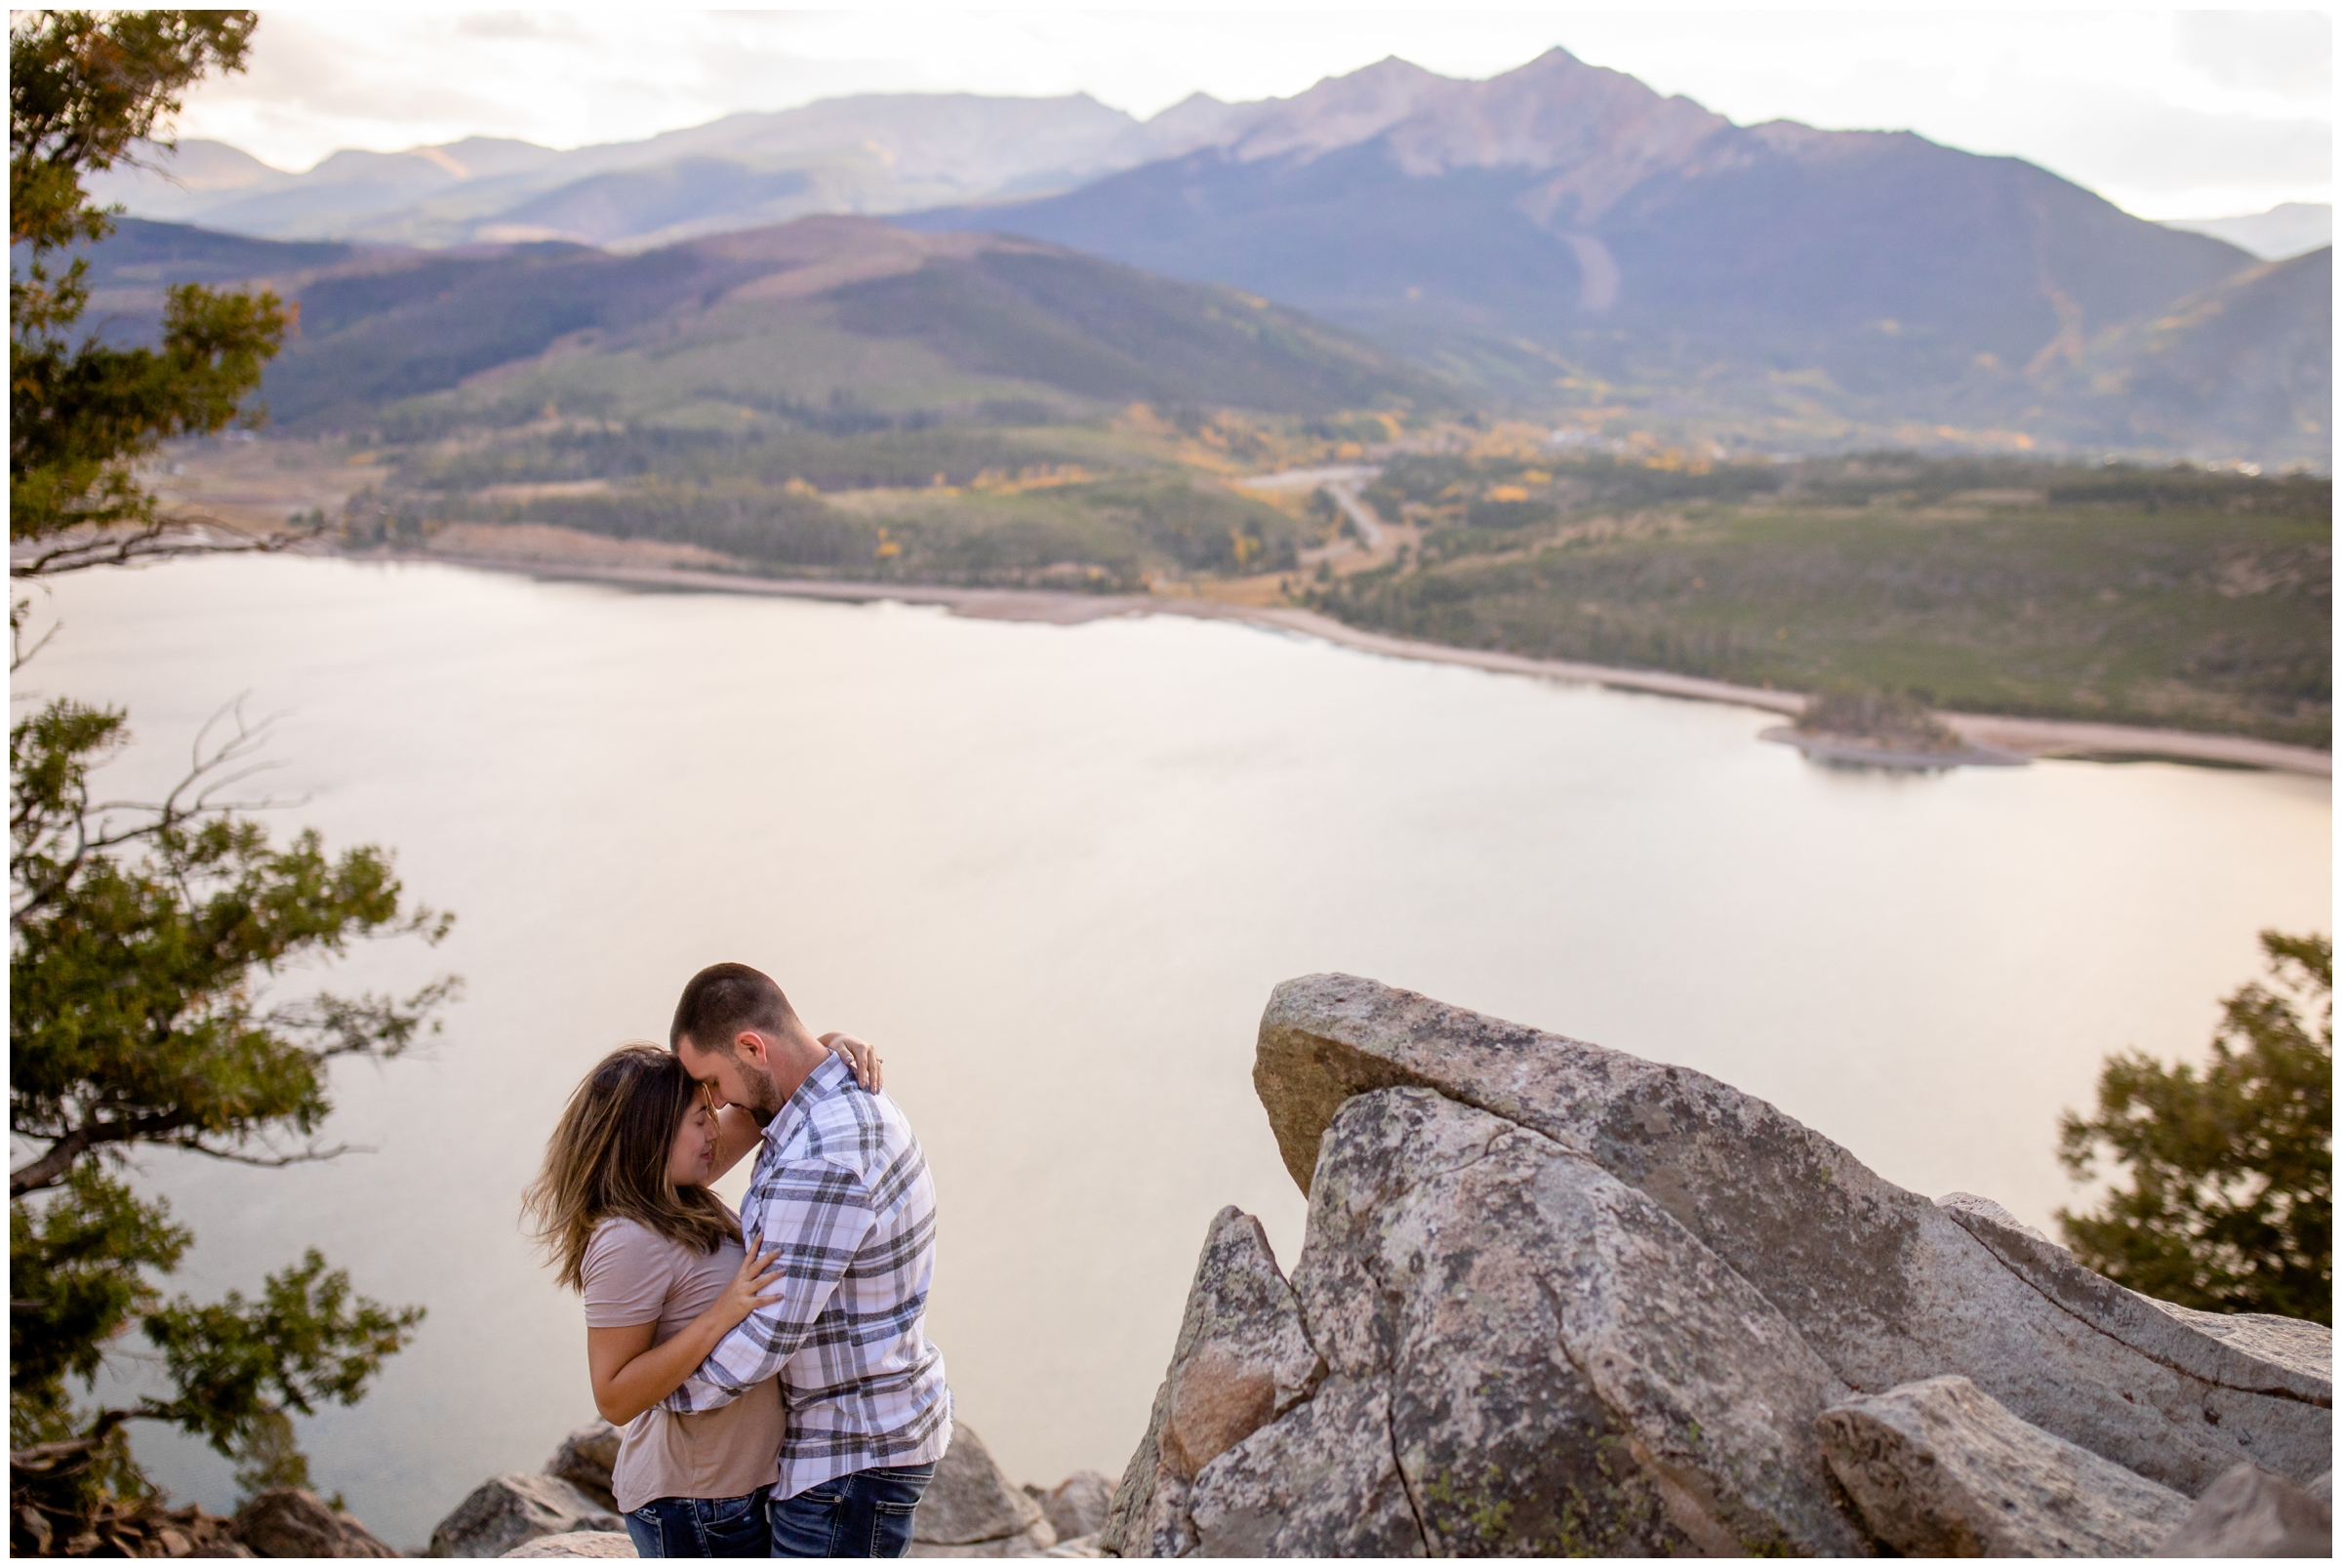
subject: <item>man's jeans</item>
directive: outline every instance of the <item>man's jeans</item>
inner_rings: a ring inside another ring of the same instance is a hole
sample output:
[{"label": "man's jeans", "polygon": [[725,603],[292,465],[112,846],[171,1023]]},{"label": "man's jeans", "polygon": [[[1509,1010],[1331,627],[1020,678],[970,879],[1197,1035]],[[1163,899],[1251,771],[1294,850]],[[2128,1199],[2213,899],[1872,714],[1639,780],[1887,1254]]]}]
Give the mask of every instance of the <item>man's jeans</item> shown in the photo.
[{"label": "man's jeans", "polygon": [[640,1557],[762,1557],[770,1554],[771,1537],[766,1512],[771,1488],[768,1484],[746,1496],[722,1499],[660,1498],[625,1515],[626,1529]]},{"label": "man's jeans", "polygon": [[931,1463],[916,1466],[867,1469],[825,1481],[787,1499],[775,1498],[769,1505],[771,1555],[778,1557],[904,1557],[912,1541],[914,1510],[936,1468]]}]

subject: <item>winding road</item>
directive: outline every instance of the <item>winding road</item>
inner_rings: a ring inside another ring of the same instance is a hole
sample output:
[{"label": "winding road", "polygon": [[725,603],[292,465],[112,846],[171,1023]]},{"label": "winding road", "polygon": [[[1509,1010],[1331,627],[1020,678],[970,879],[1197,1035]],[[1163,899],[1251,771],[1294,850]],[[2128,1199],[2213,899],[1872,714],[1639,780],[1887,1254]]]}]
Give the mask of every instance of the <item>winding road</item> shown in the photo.
[{"label": "winding road", "polygon": [[1383,525],[1357,494],[1358,487],[1372,483],[1382,472],[1377,465],[1348,465],[1293,470],[1243,479],[1237,482],[1248,488],[1271,489],[1324,488],[1354,528],[1364,548],[1371,552],[1381,547],[1384,538]]}]

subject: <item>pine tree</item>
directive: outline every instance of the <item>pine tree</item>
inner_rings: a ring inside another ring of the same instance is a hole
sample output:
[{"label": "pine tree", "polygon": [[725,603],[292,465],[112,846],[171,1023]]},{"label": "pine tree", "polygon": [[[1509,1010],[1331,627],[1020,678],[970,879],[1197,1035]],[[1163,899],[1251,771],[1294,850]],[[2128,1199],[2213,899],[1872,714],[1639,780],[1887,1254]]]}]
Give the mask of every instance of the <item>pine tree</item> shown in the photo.
[{"label": "pine tree", "polygon": [[2271,974],[2229,996],[2204,1067],[2164,1065],[2137,1052],[2109,1059],[2101,1074],[2095,1117],[2064,1116],[2060,1157],[2075,1180],[2088,1180],[2103,1157],[2127,1176],[2094,1215],[2057,1214],[2068,1243],[2080,1260],[2120,1283],[2152,1297],[2206,1311],[2276,1313],[2332,1323],[2331,1239],[2332,940],[2271,933],[2260,936]]},{"label": "pine tree", "polygon": [[[237,723],[168,798],[148,804],[104,801],[95,777],[130,741],[125,712],[60,699],[11,723],[11,1131],[39,1151],[11,1172],[12,1547],[19,1552],[132,1551],[147,1485],[127,1445],[128,1423],[155,1420],[209,1440],[251,1485],[306,1479],[288,1419],[329,1400],[354,1404],[385,1357],[409,1342],[423,1311],[365,1300],[315,1251],[266,1278],[257,1298],[165,1299],[160,1286],[193,1241],[163,1200],[141,1195],[123,1175],[134,1151],[160,1146],[241,1162],[279,1166],[333,1156],[315,1138],[332,1111],[329,1071],[337,1058],[393,1058],[414,1043],[454,989],[444,979],[408,997],[287,995],[283,975],[302,960],[342,955],[355,940],[406,934],[436,943],[448,920],[406,902],[386,853],[368,846],[330,856],[312,831],[281,844],[220,798],[249,765],[260,734]],[[258,419],[247,403],[289,322],[273,294],[172,288],[157,347],[121,347],[76,332],[87,302],[84,261],[69,253],[110,231],[82,180],[159,143],[185,89],[211,70],[241,70],[256,21],[253,12],[19,12],[11,21],[12,141],[11,433],[11,582],[224,546],[217,532],[192,534],[136,480],[135,462],[167,439]],[[159,1361],[163,1387],[123,1405],[92,1408],[76,1400],[134,1332]],[[11,596],[17,668],[30,600]]]}]

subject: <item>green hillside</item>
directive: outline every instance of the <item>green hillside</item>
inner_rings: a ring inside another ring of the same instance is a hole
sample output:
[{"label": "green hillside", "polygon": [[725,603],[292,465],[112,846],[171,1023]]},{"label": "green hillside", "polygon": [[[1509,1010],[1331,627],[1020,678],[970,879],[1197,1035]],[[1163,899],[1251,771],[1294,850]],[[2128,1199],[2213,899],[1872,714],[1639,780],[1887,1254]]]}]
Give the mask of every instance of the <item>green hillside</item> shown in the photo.
[{"label": "green hillside", "polygon": [[[971,235],[914,235],[872,221],[823,218],[626,257],[559,243],[475,253],[342,252],[234,241],[247,273],[274,281],[302,304],[302,332],[270,370],[263,389],[278,429],[382,449],[384,480],[351,513],[358,538],[410,537],[434,522],[543,523],[603,536],[702,545],[759,570],[1132,588],[1160,574],[1253,574],[1290,565],[1329,525],[1223,483],[1226,473],[1338,453],[1334,424],[1385,438],[1393,426],[1363,412],[1418,419],[1453,399],[1446,382],[1343,333],[1232,289],[1167,281],[1052,247]],[[140,241],[150,249],[172,238],[145,223]]]},{"label": "green hillside", "polygon": [[868,220],[821,219],[626,258],[572,245],[526,245],[484,256],[411,253],[308,281],[300,291],[304,333],[271,369],[264,388],[276,420],[296,429],[351,428],[427,417],[415,400],[442,393],[445,419],[495,422],[555,404],[626,419],[695,422],[727,406],[753,417],[840,394],[875,408],[979,420],[986,399],[1045,400],[1081,411],[1143,401],[1309,416],[1366,406],[1421,408],[1454,400],[1444,382],[1352,337],[1231,289],[1172,282],[1056,248],[963,235],[913,236]]},{"label": "green hillside", "polygon": [[2051,385],[2079,437],[2120,447],[2176,447],[2194,435],[2209,431],[2289,462],[2326,469],[2331,463],[2332,346],[2330,324],[2331,246],[2253,267],[2106,335]]},{"label": "green hillside", "polygon": [[1653,467],[1602,461],[1557,463],[1517,459],[1398,459],[1366,496],[1386,517],[1407,519],[1417,543],[1393,564],[1313,585],[1310,602],[1355,624],[1454,644],[1691,673],[1802,691],[1845,685],[1913,693],[1937,706],[2248,733],[2314,744],[2330,744],[2331,480],[1987,460],[1928,460],[1908,453],[1785,464]]}]

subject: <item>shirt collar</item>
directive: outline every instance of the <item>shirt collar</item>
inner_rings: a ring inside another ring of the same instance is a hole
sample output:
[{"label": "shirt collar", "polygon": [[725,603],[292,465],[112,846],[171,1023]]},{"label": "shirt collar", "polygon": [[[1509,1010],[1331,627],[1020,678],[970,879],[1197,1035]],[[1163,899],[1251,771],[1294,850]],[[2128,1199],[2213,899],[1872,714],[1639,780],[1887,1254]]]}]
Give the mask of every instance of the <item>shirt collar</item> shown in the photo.
[{"label": "shirt collar", "polygon": [[765,1141],[777,1147],[804,1125],[814,1105],[839,1092],[852,1077],[852,1067],[836,1053],[829,1051],[792,1094],[763,1132]]}]

